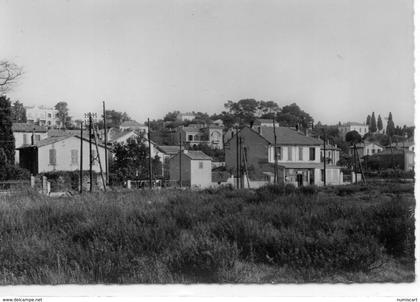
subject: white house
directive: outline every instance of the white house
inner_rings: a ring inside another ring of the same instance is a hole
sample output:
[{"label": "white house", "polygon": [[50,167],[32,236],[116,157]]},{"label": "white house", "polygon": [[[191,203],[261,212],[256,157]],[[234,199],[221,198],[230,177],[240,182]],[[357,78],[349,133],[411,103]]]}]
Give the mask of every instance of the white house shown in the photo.
[{"label": "white house", "polygon": [[196,116],[197,115],[192,112],[188,112],[184,113],[180,113],[177,115],[177,119],[182,121],[189,120],[191,121],[195,119]]},{"label": "white house", "polygon": [[25,106],[27,121],[29,123],[36,124],[41,126],[56,127],[61,127],[62,123],[59,117],[58,112],[56,109],[50,107],[42,106]]},{"label": "white house", "polygon": [[[366,156],[369,155],[373,155],[377,153],[382,152],[385,148],[385,147],[375,142],[370,142],[366,141],[358,144],[356,144],[357,151],[360,157]],[[353,153],[353,148],[350,148],[350,151],[352,155]]]},{"label": "white house", "polygon": [[[66,135],[68,136],[52,137],[41,140],[29,145],[24,145],[19,148],[20,152],[19,157],[20,166],[27,169],[33,174],[55,171],[74,171],[80,169],[80,152],[81,141],[80,137],[76,135]],[[99,158],[102,165],[102,169],[105,170],[105,149],[103,145],[98,145],[99,157],[96,148],[95,144],[92,144],[93,172],[100,172]],[[90,157],[89,142],[88,138],[83,138],[82,143],[83,149],[82,154],[83,166],[83,170],[89,170],[89,159]]]},{"label": "white house", "polygon": [[[312,184],[317,185],[322,185],[324,181],[324,164],[321,160],[321,151],[323,147],[323,141],[303,134],[287,127],[275,127],[276,138],[274,138],[274,131],[273,127],[259,127],[258,132],[248,127],[243,127],[238,133],[238,135],[234,134],[232,138],[225,143],[225,154],[226,168],[236,177],[237,172],[242,168],[248,176],[250,182],[260,183],[262,185],[266,182],[273,182],[274,171],[277,171],[278,178],[278,182],[286,184],[290,183],[296,186],[303,186]],[[331,157],[336,156],[334,160],[326,161],[326,183],[333,185],[342,184],[343,182],[341,167],[336,166],[337,158],[337,150],[331,148],[326,150],[331,152]],[[237,146],[240,146],[240,152],[237,152]]]},{"label": "white house", "polygon": [[344,124],[338,126],[339,134],[343,137],[345,137],[346,134],[351,131],[356,131],[362,136],[363,136],[368,133],[369,133],[369,125],[363,124],[364,123],[352,122],[348,122]]},{"label": "white house", "polygon": [[184,186],[202,188],[210,187],[212,184],[211,161],[211,157],[208,156],[201,151],[194,151],[184,150],[184,153],[179,153],[170,158],[169,163],[169,168],[170,180],[174,184],[179,183],[180,177],[180,155],[181,157],[181,169],[182,185]]},{"label": "white house", "polygon": [[48,137],[48,133],[46,127],[24,123],[12,123],[12,129],[15,141],[15,146],[16,150],[15,157],[15,162],[19,164],[19,149],[18,148],[28,144],[34,143],[39,141]]},{"label": "white house", "polygon": [[141,133],[147,133],[148,129],[147,125],[136,122],[138,121],[131,120],[130,121],[126,121],[121,124],[119,128],[121,129],[119,130],[133,130],[137,131]]}]

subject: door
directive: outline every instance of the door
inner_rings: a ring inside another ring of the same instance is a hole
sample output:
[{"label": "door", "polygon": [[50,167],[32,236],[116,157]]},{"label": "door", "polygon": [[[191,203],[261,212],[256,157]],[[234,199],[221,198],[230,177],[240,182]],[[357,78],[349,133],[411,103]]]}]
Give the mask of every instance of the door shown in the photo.
[{"label": "door", "polygon": [[297,179],[298,187],[301,187],[303,184],[303,174],[297,174]]}]

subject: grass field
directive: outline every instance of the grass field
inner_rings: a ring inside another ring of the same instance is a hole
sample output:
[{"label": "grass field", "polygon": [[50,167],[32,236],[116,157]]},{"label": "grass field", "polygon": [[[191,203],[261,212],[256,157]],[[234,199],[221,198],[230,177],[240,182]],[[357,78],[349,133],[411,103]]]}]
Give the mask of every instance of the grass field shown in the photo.
[{"label": "grass field", "polygon": [[347,282],[414,282],[414,212],[415,204],[412,184],[387,184],[382,185],[330,187],[318,189],[311,187],[297,191],[289,187],[267,187],[254,191],[221,189],[196,192],[172,190],[155,192],[145,191],[95,193],[63,198],[50,198],[31,191],[0,197],[0,284],[12,284],[163,283],[208,283]]}]

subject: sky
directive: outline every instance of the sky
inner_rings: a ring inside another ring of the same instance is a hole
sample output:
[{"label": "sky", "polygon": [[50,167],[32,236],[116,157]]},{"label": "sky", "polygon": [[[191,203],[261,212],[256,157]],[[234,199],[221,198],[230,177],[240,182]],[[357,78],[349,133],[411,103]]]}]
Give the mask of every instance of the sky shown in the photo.
[{"label": "sky", "polygon": [[348,121],[364,122],[373,111],[385,118],[391,111],[396,124],[414,125],[414,46],[413,3],[407,0],[156,0],[152,1],[124,0],[12,0],[0,0],[0,58],[12,61],[23,67],[25,74],[9,94],[11,100],[19,100],[26,105],[54,105],[60,101],[67,101],[73,119],[82,118],[85,111],[100,112],[103,100],[108,108],[127,112],[132,118],[142,122],[149,118],[162,118],[167,112],[175,110],[214,113],[224,110],[224,103],[230,100],[236,101],[246,98],[277,102],[282,106],[295,102],[318,121],[330,124]]}]

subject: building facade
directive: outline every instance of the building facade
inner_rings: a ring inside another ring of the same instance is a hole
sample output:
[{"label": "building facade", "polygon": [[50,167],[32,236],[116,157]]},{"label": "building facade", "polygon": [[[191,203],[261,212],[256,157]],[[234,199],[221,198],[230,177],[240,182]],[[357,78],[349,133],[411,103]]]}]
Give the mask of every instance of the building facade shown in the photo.
[{"label": "building facade", "polygon": [[63,126],[58,114],[57,110],[53,108],[44,106],[26,106],[26,115],[28,123],[37,125],[50,127],[55,128],[59,128]]},{"label": "building facade", "polygon": [[192,151],[184,150],[184,152],[177,154],[170,158],[169,163],[169,172],[171,184],[174,185],[179,184],[180,178],[180,172],[182,179],[182,186],[185,186],[195,188],[204,188],[212,186],[211,158],[202,152],[200,151]]},{"label": "building facade", "polygon": [[339,134],[344,138],[347,133],[351,131],[357,131],[362,137],[366,134],[369,133],[369,126],[365,124],[356,122],[348,122],[344,124],[338,126]]},{"label": "building facade", "polygon": [[33,144],[48,137],[48,131],[46,127],[24,123],[12,123],[12,129],[15,141],[15,163],[19,163],[19,148],[25,145]]},{"label": "building facade", "polygon": [[[305,135],[286,127],[275,127],[276,138],[274,138],[274,131],[273,127],[261,127],[258,132],[248,127],[244,127],[227,142],[225,146],[225,153],[226,167],[233,175],[237,175],[237,171],[243,171],[251,181],[260,181],[273,182],[273,175],[277,166],[278,183],[290,183],[296,186],[309,185],[309,184],[320,185],[324,183],[323,174],[324,165],[321,160],[321,150],[323,143],[322,141]],[[339,167],[332,162],[326,164],[326,180],[327,184],[338,184],[342,183],[342,175]]]},{"label": "building facade", "polygon": [[[81,149],[80,151],[81,140],[79,136],[73,135],[67,135],[69,136],[52,137],[41,140],[31,145],[25,145],[19,148],[20,151],[19,156],[19,165],[23,168],[27,169],[34,175],[41,173],[56,171],[75,171],[80,169],[80,159]],[[105,170],[105,149],[103,145],[98,145],[99,155],[94,144],[92,144],[92,155],[93,161],[92,170],[95,172],[100,172],[100,168],[99,159],[101,163],[103,171]],[[85,137],[82,141],[83,151],[82,149],[83,170],[89,170],[89,161],[90,157],[89,140]]]}]

